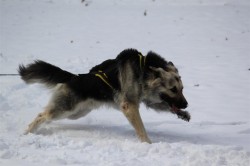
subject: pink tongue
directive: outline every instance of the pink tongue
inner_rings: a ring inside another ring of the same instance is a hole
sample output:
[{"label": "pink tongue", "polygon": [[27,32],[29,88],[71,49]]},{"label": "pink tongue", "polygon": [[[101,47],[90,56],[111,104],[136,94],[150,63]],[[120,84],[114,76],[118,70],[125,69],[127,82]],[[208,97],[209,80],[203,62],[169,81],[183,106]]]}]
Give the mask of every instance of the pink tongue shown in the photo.
[{"label": "pink tongue", "polygon": [[179,109],[173,105],[172,106],[172,110],[171,108],[172,112],[176,112],[175,113],[181,110]]}]

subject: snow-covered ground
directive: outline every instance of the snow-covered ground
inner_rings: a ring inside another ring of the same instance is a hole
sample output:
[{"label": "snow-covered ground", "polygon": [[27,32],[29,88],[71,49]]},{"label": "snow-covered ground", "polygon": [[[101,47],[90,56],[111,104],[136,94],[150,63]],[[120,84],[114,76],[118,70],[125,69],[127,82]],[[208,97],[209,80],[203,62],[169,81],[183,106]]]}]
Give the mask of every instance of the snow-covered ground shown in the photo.
[{"label": "snow-covered ground", "polygon": [[250,160],[250,1],[245,0],[116,0],[43,0],[0,0],[0,73],[15,73],[19,63],[27,64],[36,59],[41,59],[47,61],[73,73],[86,73],[90,68],[106,59],[113,58],[121,51],[126,48],[136,48],[144,54],[151,50],[174,62],[179,69],[185,87],[184,93],[189,103],[187,110],[192,114],[191,122],[187,123],[168,113],[158,113],[141,106],[141,113],[145,126],[153,144],[140,143],[136,137],[133,129],[121,112],[107,108],[102,108],[93,112],[86,117],[76,121],[65,120],[54,122],[41,129],[37,135],[33,134],[22,135],[27,126],[46,104],[51,92],[40,85],[27,85],[17,76],[0,76],[0,165],[24,165],[28,166],[59,165],[80,165],[107,166],[129,165],[204,166],[250,166]]}]

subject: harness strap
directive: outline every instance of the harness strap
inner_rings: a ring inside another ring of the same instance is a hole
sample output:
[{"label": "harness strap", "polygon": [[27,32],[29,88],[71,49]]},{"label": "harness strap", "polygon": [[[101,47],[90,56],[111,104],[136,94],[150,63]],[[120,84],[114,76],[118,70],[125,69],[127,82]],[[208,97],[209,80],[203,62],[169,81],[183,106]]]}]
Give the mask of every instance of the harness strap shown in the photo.
[{"label": "harness strap", "polygon": [[115,90],[112,85],[108,82],[108,77],[107,76],[103,71],[99,70],[98,73],[95,74],[95,76],[99,77],[105,84],[106,82],[106,86],[107,85],[113,90]]},{"label": "harness strap", "polygon": [[[95,74],[95,76],[99,77],[101,80],[113,90],[115,90],[111,84],[109,83],[107,75],[102,70],[98,70],[98,73]],[[144,68],[146,63],[146,56],[144,56],[140,53],[138,54],[139,58],[139,63],[141,71],[143,71]]]},{"label": "harness strap", "polygon": [[146,56],[144,56],[140,53],[138,54],[139,58],[140,67],[141,71],[144,69],[146,62]]}]

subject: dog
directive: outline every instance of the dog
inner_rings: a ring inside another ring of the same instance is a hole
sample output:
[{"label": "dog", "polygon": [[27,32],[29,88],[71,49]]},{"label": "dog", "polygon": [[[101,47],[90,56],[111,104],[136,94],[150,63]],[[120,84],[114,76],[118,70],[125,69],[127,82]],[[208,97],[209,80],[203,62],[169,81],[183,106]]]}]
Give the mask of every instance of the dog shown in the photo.
[{"label": "dog", "polygon": [[185,121],[189,121],[191,116],[187,111],[181,110],[187,107],[188,103],[183,94],[183,85],[177,69],[172,62],[168,62],[159,55],[151,51],[144,56],[138,51],[134,49],[126,49],[119,54],[115,59],[109,59],[94,67],[86,74],[73,74],[41,60],[37,60],[33,63],[26,66],[20,64],[18,70],[20,77],[27,83],[41,83],[54,90],[52,97],[45,108],[44,112],[40,113],[29,126],[25,133],[33,133],[44,123],[66,118],[74,120],[87,115],[92,110],[104,105],[111,106],[121,110],[125,116],[134,128],[137,135],[141,142],[146,142],[151,143],[143,124],[139,111],[139,106],[142,101],[147,107],[152,108],[157,111],[168,111],[173,113]]}]

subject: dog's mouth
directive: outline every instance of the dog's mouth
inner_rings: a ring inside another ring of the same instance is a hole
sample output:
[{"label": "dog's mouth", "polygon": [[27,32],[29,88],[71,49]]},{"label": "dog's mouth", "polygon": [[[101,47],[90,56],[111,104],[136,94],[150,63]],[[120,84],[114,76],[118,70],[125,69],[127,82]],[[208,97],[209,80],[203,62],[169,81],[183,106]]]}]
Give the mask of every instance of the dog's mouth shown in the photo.
[{"label": "dog's mouth", "polygon": [[190,114],[186,111],[184,111],[179,108],[178,108],[174,105],[172,105],[171,110],[171,112],[175,113],[176,115],[177,113],[178,118],[179,118],[185,121],[189,122],[191,118]]},{"label": "dog's mouth", "polygon": [[171,110],[170,108],[171,112],[177,113],[181,111],[181,109],[177,107],[173,104],[172,103]]},{"label": "dog's mouth", "polygon": [[174,113],[180,112],[182,110],[180,109],[185,109],[187,107],[187,103],[185,102],[175,102],[175,101],[174,99],[169,97],[165,94],[162,93],[160,96],[162,100],[168,104],[170,108],[170,111]]}]

